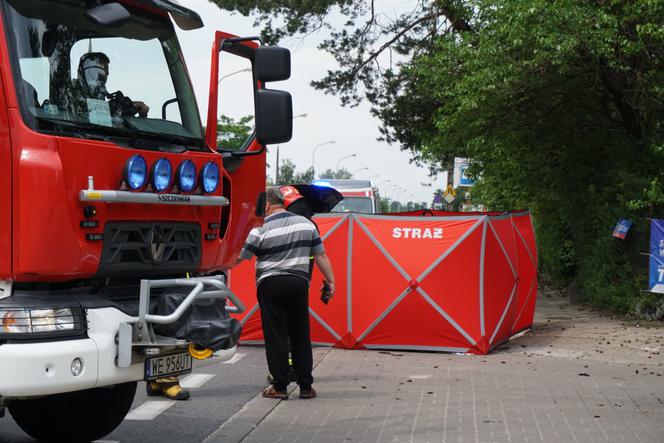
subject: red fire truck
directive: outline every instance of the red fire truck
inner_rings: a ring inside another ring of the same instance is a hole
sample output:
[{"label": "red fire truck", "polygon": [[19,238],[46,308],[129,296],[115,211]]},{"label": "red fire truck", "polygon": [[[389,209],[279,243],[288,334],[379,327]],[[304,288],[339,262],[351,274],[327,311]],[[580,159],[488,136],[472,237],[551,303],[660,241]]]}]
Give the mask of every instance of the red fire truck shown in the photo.
[{"label": "red fire truck", "polygon": [[[286,80],[290,74],[290,53],[285,49],[263,45],[257,37],[242,38],[219,31],[214,35],[207,123],[204,130],[174,26],[187,30],[203,27],[199,14],[170,0],[0,0],[0,325],[0,417],[7,408],[22,429],[40,441],[91,441],[109,433],[121,422],[131,406],[138,381],[188,372],[193,366],[229,360],[236,351],[231,339],[211,350],[200,348],[198,340],[181,336],[172,326],[192,318],[197,306],[221,302],[223,312],[244,309],[225,284],[224,271],[233,264],[250,229],[263,220],[265,180],[265,144],[288,142],[291,136],[292,107],[289,93],[264,87],[267,82]],[[216,144],[224,138],[217,133],[220,57],[223,53],[248,62],[255,121],[253,133],[241,149],[229,150]],[[165,295],[176,296],[176,304],[162,310]],[[209,331],[199,326],[198,333],[205,336]]]}]

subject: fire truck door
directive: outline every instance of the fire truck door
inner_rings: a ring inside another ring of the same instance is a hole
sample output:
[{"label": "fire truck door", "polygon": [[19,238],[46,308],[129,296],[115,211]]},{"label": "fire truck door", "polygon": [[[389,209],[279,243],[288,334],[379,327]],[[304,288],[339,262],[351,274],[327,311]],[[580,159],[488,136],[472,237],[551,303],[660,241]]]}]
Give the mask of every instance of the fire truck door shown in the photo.
[{"label": "fire truck door", "polygon": [[[210,103],[208,110],[208,125],[215,124],[215,120],[210,116],[215,115],[217,129],[215,140],[208,140],[208,144],[215,145],[224,158],[224,167],[227,174],[222,181],[224,195],[230,198],[231,205],[222,210],[220,234],[224,241],[221,259],[225,268],[232,266],[251,229],[262,222],[264,207],[263,201],[266,182],[266,150],[255,139],[255,123],[253,59],[257,44],[250,40],[229,45],[229,40],[237,36],[217,32],[212,65],[218,64],[217,72],[212,72],[212,78],[216,76],[217,98],[216,103]],[[218,53],[218,63],[213,59]],[[215,87],[213,80],[211,88]]]}]

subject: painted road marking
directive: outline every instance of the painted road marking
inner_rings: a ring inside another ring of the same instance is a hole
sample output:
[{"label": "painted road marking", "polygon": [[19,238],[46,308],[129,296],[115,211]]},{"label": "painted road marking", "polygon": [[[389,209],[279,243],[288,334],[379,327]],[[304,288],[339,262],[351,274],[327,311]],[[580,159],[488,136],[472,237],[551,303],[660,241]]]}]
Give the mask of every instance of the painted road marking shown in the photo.
[{"label": "painted road marking", "polygon": [[179,381],[182,388],[197,388],[201,386],[215,376],[213,374],[191,374]]},{"label": "painted road marking", "polygon": [[244,357],[246,356],[246,354],[238,353],[236,353],[229,361],[221,363],[224,364],[234,364],[236,363]]},{"label": "painted road marking", "polygon": [[175,404],[175,401],[170,400],[162,401],[153,401],[151,400],[144,403],[130,412],[125,418],[125,420],[151,420]]},{"label": "painted road marking", "polygon": [[[173,401],[153,401],[151,400],[144,403],[133,410],[124,418],[127,420],[152,420],[176,403]],[[180,386],[184,388],[198,388],[215,376],[213,374],[191,374],[180,381]],[[223,364],[235,364],[247,355],[240,353],[236,353],[231,359]]]},{"label": "painted road marking", "polygon": [[417,374],[412,375],[408,376],[409,379],[427,379],[431,377],[431,375]]}]

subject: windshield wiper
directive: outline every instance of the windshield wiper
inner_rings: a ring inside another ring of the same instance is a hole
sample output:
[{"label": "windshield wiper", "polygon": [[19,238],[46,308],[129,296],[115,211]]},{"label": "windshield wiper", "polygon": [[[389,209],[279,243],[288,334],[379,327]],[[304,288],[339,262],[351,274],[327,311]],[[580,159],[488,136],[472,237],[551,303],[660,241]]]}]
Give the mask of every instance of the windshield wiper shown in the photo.
[{"label": "windshield wiper", "polygon": [[62,127],[66,126],[71,128],[82,129],[96,134],[100,134],[110,136],[120,133],[123,135],[129,135],[126,131],[115,128],[86,122],[46,117],[37,116],[36,119],[41,122],[47,122],[51,124],[55,130],[60,130],[59,132],[69,133],[69,131],[61,131]]},{"label": "windshield wiper", "polygon": [[145,138],[155,140],[163,140],[173,144],[189,146],[195,146],[202,149],[204,146],[202,140],[198,138],[166,133],[156,133],[154,132],[136,129],[129,129],[129,133],[133,136],[139,138]]},{"label": "windshield wiper", "polygon": [[[126,129],[95,124],[83,121],[61,119],[46,117],[35,117],[40,121],[45,121],[51,123],[55,128],[65,126],[85,130],[97,134],[113,137],[120,137],[130,139],[135,144],[138,139],[146,139],[154,141],[166,141],[172,144],[189,146],[193,145],[199,148],[203,147],[202,141],[199,138],[182,136],[165,133],[156,133],[148,131],[135,129],[130,127]],[[158,146],[150,149],[159,149]],[[142,145],[141,148],[149,148]]]}]

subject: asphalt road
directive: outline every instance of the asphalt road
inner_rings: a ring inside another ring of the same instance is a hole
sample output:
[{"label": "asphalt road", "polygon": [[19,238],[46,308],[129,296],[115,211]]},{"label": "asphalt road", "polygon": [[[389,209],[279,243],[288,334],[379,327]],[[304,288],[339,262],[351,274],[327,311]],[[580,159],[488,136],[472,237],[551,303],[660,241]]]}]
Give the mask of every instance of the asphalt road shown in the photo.
[{"label": "asphalt road", "polygon": [[[119,427],[99,442],[119,442],[123,443],[136,442],[147,443],[151,442],[168,443],[201,442],[216,430],[250,400],[257,395],[266,384],[267,370],[263,348],[246,346],[238,349],[234,362],[230,364],[220,364],[202,368],[189,375],[182,378],[183,382],[201,386],[191,388],[192,397],[187,401],[172,401],[159,398],[146,396],[144,383],[139,383],[135,400],[129,415]],[[0,443],[31,443],[35,441],[21,431],[8,412],[4,418],[0,419]]]}]

